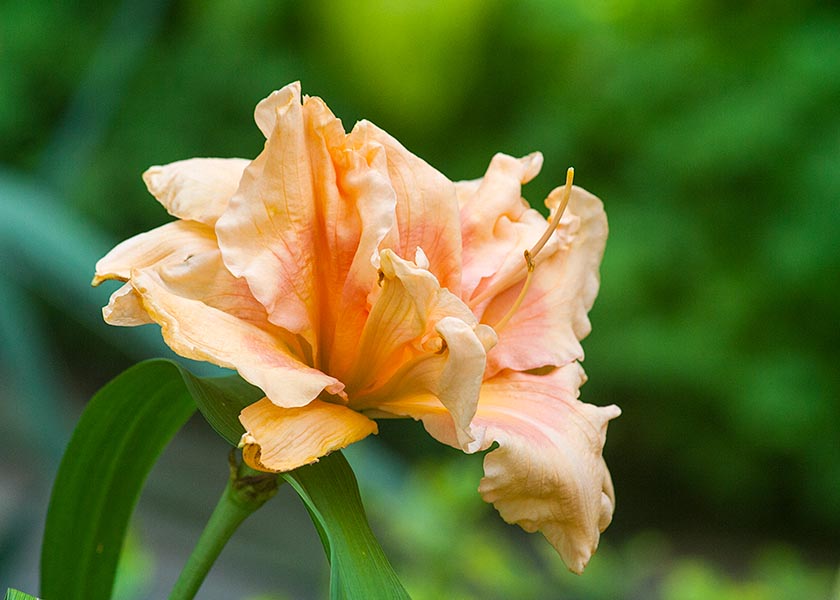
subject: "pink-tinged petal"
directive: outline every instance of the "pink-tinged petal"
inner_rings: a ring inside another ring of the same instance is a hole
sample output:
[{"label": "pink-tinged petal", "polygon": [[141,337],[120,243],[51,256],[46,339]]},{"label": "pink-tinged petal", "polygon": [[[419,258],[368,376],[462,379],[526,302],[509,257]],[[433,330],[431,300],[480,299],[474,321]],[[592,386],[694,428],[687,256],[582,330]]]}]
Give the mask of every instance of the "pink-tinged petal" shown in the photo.
[{"label": "pink-tinged petal", "polygon": [[271,105],[275,111],[275,127],[268,139],[264,150],[245,170],[239,189],[216,224],[216,233],[225,264],[234,275],[246,279],[254,296],[266,307],[270,321],[296,334],[302,334],[314,347],[319,319],[317,313],[317,282],[315,270],[315,253],[317,232],[317,217],[313,186],[313,170],[306,142],[303,117],[298,87],[288,86],[274,95]]},{"label": "pink-tinged petal", "polygon": [[[493,503],[506,522],[517,524],[529,532],[540,531],[556,549],[571,571],[581,573],[597,547],[601,532],[610,524],[615,504],[611,479],[602,455],[608,421],[618,416],[620,411],[617,406],[598,407],[577,401],[578,389],[585,379],[579,364],[573,363],[543,375],[506,371],[484,383],[472,427],[476,440],[467,451],[487,450],[496,442],[499,447],[486,455],[484,463],[485,475],[478,488],[485,501]],[[421,419],[431,435],[442,442],[457,447],[461,447],[452,421],[443,407],[429,398],[417,396],[383,407],[391,413]]]},{"label": "pink-tinged petal", "polygon": [[[576,288],[576,292],[564,295],[564,305],[567,305],[575,335],[581,339],[590,333],[591,329],[588,313],[594,302],[600,286],[600,274],[599,269],[608,237],[608,223],[601,200],[584,189],[574,186],[567,210],[579,219],[578,223],[571,223],[566,231],[562,220],[558,230],[561,246],[567,255],[563,278],[567,281],[576,282],[569,287]],[[557,206],[549,206],[552,210]]]},{"label": "pink-tinged petal", "polygon": [[182,219],[196,221],[212,226],[227,207],[229,201],[236,191],[243,173],[249,162],[243,159],[195,158],[163,165],[150,167],[143,175],[143,179],[149,191],[166,209],[172,215]]},{"label": "pink-tinged petal", "polygon": [[463,250],[462,297],[468,299],[472,297],[481,280],[492,276],[501,270],[509,256],[517,254],[522,262],[522,251],[537,240],[545,228],[545,222],[536,211],[531,210],[521,195],[521,186],[535,177],[541,168],[543,160],[540,152],[518,159],[499,153],[494,156],[482,180],[458,183]]},{"label": "pink-tinged petal", "polygon": [[[237,370],[244,379],[259,387],[278,405],[293,407],[307,404],[324,390],[333,394],[340,394],[344,386],[338,380],[302,363],[285,340],[247,321],[205,303],[206,296],[205,279],[200,277],[201,269],[193,271],[189,261],[173,269],[154,269],[136,270],[132,272],[131,283],[141,298],[144,308],[153,320],[159,324],[165,341],[176,353],[187,358],[211,362],[220,366]],[[228,305],[229,299],[221,299]]]},{"label": "pink-tinged petal", "polygon": [[486,352],[496,341],[495,333],[488,327],[479,325],[468,307],[455,295],[443,288],[429,271],[402,259],[390,250],[382,250],[380,257],[382,289],[372,308],[356,352],[357,362],[347,376],[342,378],[346,383],[351,406],[358,410],[380,409],[379,405],[413,395],[431,395],[445,406],[455,423],[459,438],[464,445],[472,441],[469,425],[475,410],[486,362]]},{"label": "pink-tinged petal", "polygon": [[129,279],[132,269],[140,269],[161,264],[169,264],[181,262],[193,255],[215,249],[217,245],[212,228],[197,222],[185,221],[175,221],[133,237],[119,244],[104,257],[97,262],[92,285],[96,286],[106,280],[115,279],[125,281]]},{"label": "pink-tinged petal", "polygon": [[339,375],[346,383],[350,396],[365,392],[389,379],[404,362],[421,353],[427,353],[439,350],[441,341],[435,330],[437,323],[445,317],[455,317],[474,329],[478,321],[467,306],[456,296],[442,287],[433,274],[398,256],[387,248],[380,253],[380,267],[382,275],[381,290],[372,307],[354,355],[357,360],[348,373]]},{"label": "pink-tinged petal", "polygon": [[258,470],[274,472],[286,472],[304,465],[317,462],[319,458],[378,432],[376,423],[361,414],[341,405],[315,400],[305,406],[297,408],[282,408],[265,398],[244,409],[240,415],[240,420],[247,432],[242,438],[243,458],[249,466]]},{"label": "pink-tinged petal", "polygon": [[476,442],[471,426],[478,402],[487,352],[496,343],[496,335],[490,327],[479,325],[474,327],[455,317],[445,317],[438,322],[435,329],[443,342],[440,351],[426,354],[406,363],[386,384],[355,401],[353,406],[372,415],[417,416],[405,407],[417,404],[424,406],[431,404],[440,410],[440,416],[446,421],[448,430],[452,431],[456,440],[455,446],[471,452]]},{"label": "pink-tinged petal", "polygon": [[485,429],[482,447],[487,448],[495,442],[500,447],[486,455],[484,464],[485,474],[478,489],[483,498],[494,505],[506,521],[517,524],[529,532],[540,531],[555,548],[572,571],[580,574],[598,545],[600,534],[611,522],[615,504],[611,479],[602,455],[608,421],[620,415],[617,406],[599,407],[577,401],[579,387],[586,380],[582,370],[576,362],[542,376],[508,371],[485,383],[475,422],[475,429]]},{"label": "pink-tinged petal", "polygon": [[403,258],[414,257],[416,248],[421,248],[429,260],[431,270],[442,286],[459,295],[461,276],[461,234],[458,215],[458,203],[454,184],[438,171],[403,147],[396,139],[368,121],[358,122],[348,137],[348,143],[360,148],[373,142],[380,144],[385,150],[388,174],[396,196],[396,214],[397,226],[385,239],[383,247],[390,248]]},{"label": "pink-tinged petal", "polygon": [[[560,248],[535,268],[527,295],[506,325],[498,330],[499,343],[488,355],[487,371],[484,377],[491,377],[503,369],[523,371],[550,365],[559,366],[584,358],[579,342],[591,329],[587,314],[593,303],[599,287],[599,269],[608,231],[606,218],[601,201],[581,188],[574,188],[558,236]],[[522,284],[510,288],[492,300],[483,313],[482,321],[492,325],[501,321],[519,296]]]},{"label": "pink-tinged petal", "polygon": [[317,245],[319,288],[319,310],[322,322],[332,325],[320,327],[318,343],[320,365],[329,365],[329,372],[338,373],[346,371],[355,356],[359,340],[369,310],[368,295],[375,286],[378,274],[371,260],[388,231],[394,228],[396,198],[388,176],[383,147],[375,143],[352,150],[347,147],[345,134],[341,124],[320,98],[306,98],[303,106],[309,150],[315,164],[323,165],[324,169],[313,183],[318,205],[319,228],[321,232],[314,240]]},{"label": "pink-tinged petal", "polygon": [[154,322],[147,314],[138,295],[130,283],[126,283],[112,294],[109,300],[109,304],[102,309],[103,317],[106,323],[117,326],[123,326],[130,327],[153,323]]}]

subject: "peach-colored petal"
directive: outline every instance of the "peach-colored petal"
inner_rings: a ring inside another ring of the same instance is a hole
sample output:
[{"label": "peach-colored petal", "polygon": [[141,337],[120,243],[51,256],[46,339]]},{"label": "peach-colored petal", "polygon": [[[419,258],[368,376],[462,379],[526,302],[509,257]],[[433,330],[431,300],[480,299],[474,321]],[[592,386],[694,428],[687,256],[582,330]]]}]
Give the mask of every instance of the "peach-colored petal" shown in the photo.
[{"label": "peach-colored petal", "polygon": [[396,197],[396,214],[397,226],[385,239],[382,246],[392,249],[403,258],[413,257],[417,247],[421,248],[429,260],[431,270],[442,286],[459,295],[461,276],[461,234],[458,219],[458,203],[454,184],[430,165],[407,150],[393,137],[369,122],[358,122],[348,137],[348,143],[357,147],[376,142],[384,148],[387,160],[387,169]]},{"label": "peach-colored petal", "polygon": [[109,300],[109,304],[102,309],[103,317],[106,323],[117,326],[124,326],[129,327],[150,324],[154,322],[145,311],[139,296],[130,283],[126,283],[112,294]]},{"label": "peach-colored petal", "polygon": [[147,312],[161,327],[164,340],[179,355],[196,360],[203,360],[238,371],[243,378],[262,389],[276,404],[290,407],[306,405],[324,390],[333,394],[340,394],[344,386],[338,380],[303,364],[283,339],[247,321],[204,303],[207,270],[198,269],[192,272],[189,262],[180,264],[177,269],[156,269],[136,270],[132,272],[131,283],[139,295]]},{"label": "peach-colored petal", "polygon": [[458,297],[442,288],[434,276],[428,271],[400,258],[390,250],[383,250],[380,256],[382,290],[372,309],[358,348],[356,368],[346,379],[352,407],[361,410],[379,408],[381,404],[415,395],[432,396],[441,402],[453,419],[460,442],[465,446],[473,440],[468,428],[475,410],[486,362],[486,352],[496,341],[495,333],[487,326],[478,325],[474,316]]},{"label": "peach-colored petal", "polygon": [[375,416],[416,416],[404,407],[418,405],[425,406],[432,405],[438,408],[457,439],[456,446],[470,452],[476,443],[470,426],[478,403],[487,350],[496,343],[496,336],[491,328],[479,324],[475,329],[463,321],[453,317],[446,317],[438,322],[436,329],[443,342],[441,350],[418,357],[406,363],[382,386],[353,400],[352,407]]},{"label": "peach-colored petal", "polygon": [[483,447],[487,448],[495,441],[500,447],[485,456],[485,475],[479,488],[483,498],[494,505],[506,521],[518,524],[528,532],[540,530],[552,544],[572,571],[580,573],[597,547],[600,534],[610,523],[615,505],[611,479],[602,455],[608,421],[621,413],[617,406],[599,407],[577,401],[578,389],[584,380],[583,371],[576,362],[543,376],[509,372],[485,383],[475,424],[476,429],[486,428]]},{"label": "peach-colored petal", "polygon": [[[522,251],[537,240],[545,228],[545,221],[524,202],[521,196],[521,186],[535,177],[542,165],[543,159],[541,153],[534,153],[519,159],[499,153],[494,156],[483,178],[477,181],[458,183],[463,250],[462,298],[470,299],[481,280],[495,274],[502,268],[508,256],[515,253],[519,246],[524,246],[518,252],[520,263],[522,259]],[[515,224],[530,225],[525,232],[519,233]]]},{"label": "peach-colored petal", "polygon": [[299,103],[301,96],[301,86],[299,81],[288,84],[280,89],[273,92],[268,96],[259,102],[255,108],[254,119],[258,127],[266,139],[270,137],[274,131],[277,125],[277,117],[278,111],[283,110],[285,106],[289,103],[290,98],[296,98]]},{"label": "peach-colored petal", "polygon": [[355,353],[357,360],[350,372],[341,378],[346,382],[349,395],[366,392],[376,385],[385,381],[407,360],[422,352],[434,352],[441,348],[441,340],[435,329],[438,321],[447,316],[454,317],[464,322],[473,330],[478,322],[467,306],[455,295],[443,288],[432,273],[396,255],[393,251],[386,249],[380,253],[380,267],[382,275],[382,288],[370,312]]},{"label": "peach-colored petal", "polygon": [[385,235],[394,227],[396,198],[388,176],[384,150],[374,143],[352,150],[347,147],[345,134],[341,123],[319,98],[306,98],[303,106],[308,144],[314,163],[326,166],[313,183],[317,203],[320,233],[313,240],[317,245],[317,270],[320,288],[318,292],[321,321],[333,325],[319,328],[318,348],[320,364],[328,367],[331,373],[344,373],[353,360],[369,309],[368,295],[375,286],[378,276],[371,260]]},{"label": "peach-colored petal", "polygon": [[97,262],[92,285],[98,285],[106,280],[114,279],[125,281],[129,279],[132,269],[149,267],[160,264],[178,263],[196,254],[217,248],[213,229],[197,222],[183,221],[174,221],[152,230],[135,236],[124,241],[111,250],[108,254]]},{"label": "peach-colored petal", "polygon": [[[583,371],[576,362],[543,375],[506,371],[482,385],[480,401],[471,428],[477,440],[468,451],[486,450],[496,443],[500,446],[486,455],[484,463],[485,475],[478,488],[483,498],[494,505],[506,521],[517,524],[529,532],[540,531],[556,549],[571,570],[580,574],[597,547],[600,534],[610,523],[614,507],[612,483],[602,455],[607,422],[621,413],[616,406],[598,407],[577,401],[578,389],[584,380]],[[415,396],[398,403],[383,405],[384,410],[422,420],[429,433],[439,440],[455,447],[460,446],[452,421],[441,405],[426,398]]]},{"label": "peach-colored petal", "polygon": [[227,206],[230,199],[236,191],[243,172],[250,161],[237,158],[226,159],[216,158],[194,158],[175,162],[166,165],[150,167],[143,175],[143,179],[149,191],[166,209],[171,215],[183,219],[197,221],[212,226]]},{"label": "peach-colored petal", "polygon": [[299,87],[289,86],[272,95],[272,106],[275,111],[275,126],[266,143],[264,151],[246,168],[238,191],[216,225],[219,246],[228,269],[236,276],[246,278],[254,296],[266,307],[271,322],[294,333],[302,334],[314,346],[318,321],[317,308],[317,284],[315,268],[315,240],[317,236],[317,217],[313,187],[313,169],[306,141]]},{"label": "peach-colored petal", "polygon": [[[510,369],[524,371],[549,365],[560,366],[584,357],[579,341],[591,331],[587,313],[593,304],[599,285],[599,266],[607,237],[607,222],[600,199],[579,188],[574,188],[559,234],[562,245],[553,255],[539,263],[524,301],[505,326],[498,330],[499,344],[489,353],[486,377],[491,377],[503,369]],[[482,320],[491,325],[502,320],[519,295],[522,285],[512,287],[492,300],[482,315]]]},{"label": "peach-colored petal", "polygon": [[247,432],[242,438],[243,458],[254,469],[273,472],[285,472],[317,461],[321,457],[362,439],[378,431],[376,423],[363,415],[341,405],[315,400],[305,406],[297,408],[281,408],[264,398],[244,409],[240,415],[240,420]]}]

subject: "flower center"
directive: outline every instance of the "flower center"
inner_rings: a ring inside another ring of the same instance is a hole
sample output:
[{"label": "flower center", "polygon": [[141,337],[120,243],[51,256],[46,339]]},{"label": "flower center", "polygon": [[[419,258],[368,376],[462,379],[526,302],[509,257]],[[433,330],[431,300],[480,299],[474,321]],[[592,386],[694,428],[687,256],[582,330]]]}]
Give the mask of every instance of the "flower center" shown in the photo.
[{"label": "flower center", "polygon": [[567,171],[566,181],[564,187],[558,187],[551,191],[547,199],[547,203],[562,194],[560,201],[544,233],[532,248],[524,251],[525,266],[527,272],[525,282],[517,298],[509,310],[493,328],[498,332],[507,324],[519,308],[528,292],[536,265],[535,258],[544,247],[557,227],[570,199],[574,175],[574,168],[570,167]]}]

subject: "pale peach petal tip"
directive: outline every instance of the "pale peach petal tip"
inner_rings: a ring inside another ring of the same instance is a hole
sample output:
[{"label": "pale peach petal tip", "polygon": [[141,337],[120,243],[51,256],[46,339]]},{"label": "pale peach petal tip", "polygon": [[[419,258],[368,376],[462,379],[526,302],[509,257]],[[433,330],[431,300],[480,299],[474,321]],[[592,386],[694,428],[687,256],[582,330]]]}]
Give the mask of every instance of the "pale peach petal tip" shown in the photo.
[{"label": "pale peach petal tip", "polygon": [[247,431],[240,443],[245,461],[254,469],[272,472],[286,472],[307,464],[317,462],[320,458],[379,431],[376,423],[359,413],[340,405],[314,400],[309,405],[299,408],[285,408],[277,406],[266,398],[242,410],[240,420]]}]

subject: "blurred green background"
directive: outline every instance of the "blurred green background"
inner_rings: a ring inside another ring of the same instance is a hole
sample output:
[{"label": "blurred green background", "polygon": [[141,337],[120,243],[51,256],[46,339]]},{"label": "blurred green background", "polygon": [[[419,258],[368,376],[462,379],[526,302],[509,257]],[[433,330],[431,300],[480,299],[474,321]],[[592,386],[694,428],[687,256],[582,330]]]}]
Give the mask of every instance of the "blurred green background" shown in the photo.
[{"label": "blurred green background", "polygon": [[[348,128],[361,117],[374,121],[453,180],[479,177],[495,151],[518,155],[541,149],[546,167],[524,194],[536,206],[574,164],[577,182],[603,198],[612,227],[584,365],[590,378],[581,395],[588,403],[621,405],[624,415],[610,425],[606,454],[619,496],[615,519],[584,577],[571,576],[544,540],[504,525],[476,493],[481,457],[467,457],[434,444],[415,423],[385,423],[380,438],[350,451],[373,522],[413,596],[423,598],[538,598],[789,599],[838,597],[840,542],[840,9],[821,2],[727,2],[678,0],[469,0],[385,2],[166,1],[66,2],[8,0],[0,5],[0,434],[0,583],[36,591],[37,545],[49,483],[74,421],[89,394],[133,361],[165,352],[153,327],[121,331],[101,324],[99,310],[110,290],[87,288],[95,260],[117,241],[171,219],[145,191],[139,176],[148,166],[194,156],[256,156],[263,141],[251,118],[254,104],[272,90],[299,78],[306,93],[323,97]],[[178,441],[183,452],[153,474],[121,572],[121,598],[159,597],[171,570],[176,573],[224,482],[224,446],[196,422]],[[276,510],[223,555],[214,584],[205,586],[202,598],[319,598],[324,594],[326,563],[303,511]],[[194,523],[193,530],[166,526],[177,520]],[[299,526],[304,543],[288,537]],[[172,545],[182,553],[162,559]]]}]

